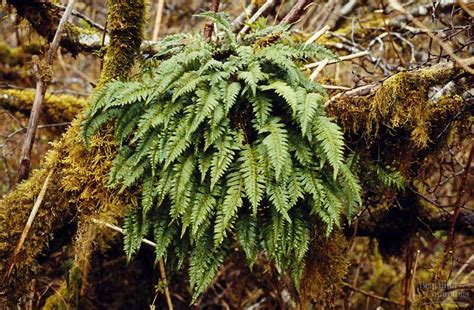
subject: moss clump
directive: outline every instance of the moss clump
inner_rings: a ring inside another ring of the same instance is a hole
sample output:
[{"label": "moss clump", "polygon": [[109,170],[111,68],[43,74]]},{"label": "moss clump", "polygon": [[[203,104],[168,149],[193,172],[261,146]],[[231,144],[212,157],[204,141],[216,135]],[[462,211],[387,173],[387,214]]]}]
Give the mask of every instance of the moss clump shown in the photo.
[{"label": "moss clump", "polygon": [[0,61],[3,65],[12,66],[16,66],[20,65],[22,66],[30,61],[33,55],[38,55],[42,54],[45,50],[45,44],[41,41],[34,43],[26,43],[20,46],[12,48],[8,46],[4,41],[0,41]]},{"label": "moss clump", "polygon": [[[85,149],[79,134],[80,120],[76,120],[48,155],[42,169],[33,172],[31,178],[18,186],[15,190],[0,201],[0,262],[0,273],[4,273],[9,259],[23,229],[31,209],[49,171],[54,170],[49,186],[40,209],[16,263],[8,283],[2,283],[0,290],[0,304],[13,306],[21,305],[29,282],[41,270],[41,266],[36,262],[36,258],[45,250],[59,226],[66,225],[73,216],[81,222],[90,222],[93,216],[114,224],[120,218],[125,205],[132,204],[130,196],[120,195],[115,191],[110,190],[107,186],[110,163],[115,154],[116,149],[111,135],[105,133],[92,139],[90,149]],[[101,84],[116,78],[126,78],[131,67],[141,42],[144,13],[144,1],[116,1],[108,0],[111,37],[111,43],[107,53],[105,65],[101,78]],[[21,2],[15,3],[18,11],[25,14],[18,8],[24,6],[34,14],[34,7]],[[47,20],[55,25],[57,14],[46,16]],[[91,242],[93,240],[81,240]],[[80,269],[83,275],[84,270]]]},{"label": "moss clump", "polygon": [[409,138],[416,150],[424,149],[428,145],[432,131],[439,121],[456,112],[464,105],[462,99],[458,96],[449,96],[433,101],[429,99],[429,91],[433,86],[444,85],[461,73],[447,65],[440,65],[427,69],[399,73],[389,78],[373,91],[367,95],[351,97],[344,96],[340,97],[327,108],[329,114],[333,115],[348,133],[365,134],[367,140],[374,140],[379,134],[382,129],[396,137],[397,130],[401,137],[405,131],[409,133]]},{"label": "moss clump", "polygon": [[[87,100],[67,95],[58,95],[46,94],[41,115],[44,120],[48,123],[59,123],[72,121],[86,105]],[[14,89],[5,89],[0,91],[0,107],[13,112],[19,112],[26,115],[29,115],[35,95],[35,91],[31,89],[20,90]]]},{"label": "moss clump", "polygon": [[336,231],[332,234],[330,239],[325,238],[323,234],[318,235],[314,240],[306,259],[306,269],[301,283],[300,294],[300,298],[303,305],[308,305],[312,302],[316,302],[319,306],[329,306],[334,304],[334,300],[337,296],[341,288],[342,280],[346,274],[349,266],[349,258],[347,254],[348,242],[341,231]]},{"label": "moss clump", "polygon": [[104,62],[104,67],[98,87],[102,86],[108,81],[114,79],[123,79],[127,76],[134,63],[134,59],[138,52],[142,41],[143,25],[145,10],[145,4],[143,0],[139,1],[121,1],[107,0],[108,10],[108,18],[111,42],[115,42],[108,47]]}]

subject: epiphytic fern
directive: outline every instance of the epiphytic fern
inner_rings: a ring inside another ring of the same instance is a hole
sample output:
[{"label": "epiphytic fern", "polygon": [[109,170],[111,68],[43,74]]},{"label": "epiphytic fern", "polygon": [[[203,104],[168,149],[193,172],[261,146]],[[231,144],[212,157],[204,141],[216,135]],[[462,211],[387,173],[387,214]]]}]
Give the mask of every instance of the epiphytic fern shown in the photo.
[{"label": "epiphytic fern", "polygon": [[85,143],[108,121],[113,121],[114,133],[120,147],[110,172],[110,185],[123,188],[140,187],[142,192],[140,208],[128,210],[125,222],[125,248],[129,256],[137,251],[140,241],[146,236],[155,239],[157,258],[165,258],[168,265],[180,267],[189,252],[190,283],[197,296],[210,284],[232,242],[238,242],[246,254],[249,264],[253,264],[258,253],[264,251],[281,272],[289,272],[297,283],[304,270],[304,261],[315,223],[324,223],[328,234],[339,224],[341,215],[351,215],[360,203],[360,187],[357,176],[352,172],[350,163],[346,161],[342,131],[324,112],[324,89],[310,81],[300,68],[306,61],[333,56],[328,50],[313,45],[305,46],[291,41],[291,37],[280,27],[252,32],[238,41],[229,30],[230,25],[222,15],[206,13],[202,15],[217,23],[223,35],[217,43],[208,42],[200,36],[176,36],[165,38],[159,64],[152,60],[142,73],[129,82],[114,81],[106,85],[94,96],[82,127]]}]

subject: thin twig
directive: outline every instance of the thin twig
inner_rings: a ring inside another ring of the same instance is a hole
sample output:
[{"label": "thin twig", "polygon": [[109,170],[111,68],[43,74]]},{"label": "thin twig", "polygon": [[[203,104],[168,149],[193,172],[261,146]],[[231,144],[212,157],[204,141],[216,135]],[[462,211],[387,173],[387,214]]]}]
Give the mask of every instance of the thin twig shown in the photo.
[{"label": "thin twig", "polygon": [[347,283],[343,283],[343,287],[344,286],[354,291],[362,294],[369,297],[386,302],[394,304],[399,306],[403,306],[403,304],[399,302],[383,297],[379,296],[374,294],[357,288]]},{"label": "thin twig", "polygon": [[41,204],[45,195],[50,179],[53,173],[52,169],[47,176],[44,182],[41,190],[39,194],[31,211],[26,224],[16,247],[9,262],[8,266],[7,271],[4,275],[2,281],[5,283],[9,279],[18,255],[25,241],[29,231],[32,225]]},{"label": "thin twig", "polygon": [[[445,257],[449,253],[452,248],[454,243],[456,222],[457,222],[461,209],[462,200],[465,193],[467,192],[466,185],[468,185],[468,179],[470,172],[471,166],[474,159],[474,146],[471,146],[468,157],[467,163],[464,169],[464,174],[462,180],[461,186],[459,190],[458,197],[455,203],[454,202],[455,208],[452,216],[451,225],[445,247],[444,251]],[[446,261],[444,258],[444,262]],[[443,262],[443,268],[444,264]]]},{"label": "thin twig", "polygon": [[[363,51],[361,52],[360,52],[344,56],[340,57],[339,58],[339,59],[330,60],[328,63],[329,64],[335,64],[344,61],[346,61],[358,58],[363,57],[370,54],[370,52],[368,51]],[[304,68],[309,69],[319,66],[322,61],[318,61],[318,62],[308,64],[304,66]]]},{"label": "thin twig", "polygon": [[330,30],[330,27],[327,25],[326,24],[323,28],[318,31],[305,42],[304,47],[305,47],[313,43],[314,42],[328,31]]},{"label": "thin twig", "polygon": [[329,61],[327,58],[320,61],[318,66],[313,72],[310,76],[310,80],[313,81],[320,72],[329,62]]},{"label": "thin twig", "polygon": [[166,272],[164,264],[163,258],[160,258],[159,263],[159,267],[161,279],[164,287],[165,295],[168,307],[169,310],[173,310],[173,306],[170,293],[166,275]]},{"label": "thin twig", "polygon": [[238,17],[231,23],[234,33],[237,33],[244,25],[245,21],[248,17],[249,15],[253,15],[257,9],[257,7],[252,1],[252,3],[248,5]]},{"label": "thin twig", "polygon": [[275,5],[275,0],[267,0],[265,4],[262,5],[248,21],[246,25],[242,28],[238,34],[238,38],[240,39],[243,34],[247,33],[250,28],[249,25],[250,24],[254,23],[265,11],[274,5]]},{"label": "thin twig", "polygon": [[[163,283],[165,294],[165,296],[169,310],[173,310],[173,306],[169,289],[166,273],[166,271],[163,259],[161,258],[159,261],[160,276]],[[117,226],[100,220],[95,219],[91,219],[94,223],[103,225],[122,234],[124,234],[124,233],[123,229]],[[143,237],[142,242],[143,243],[149,245],[156,248],[156,243],[148,239],[144,238]]]},{"label": "thin twig", "polygon": [[20,181],[28,178],[30,169],[31,155],[42,105],[49,81],[50,77],[48,77],[49,73],[45,72],[50,70],[54,57],[59,46],[60,41],[65,24],[71,14],[75,0],[69,0],[65,11],[60,21],[54,37],[46,56],[45,63],[44,61],[45,68],[41,68],[37,63],[36,67],[38,75],[38,80],[36,86],[35,96],[32,109],[27,128],[27,133],[23,145],[21,153],[19,173],[19,179]]},{"label": "thin twig", "polygon": [[284,24],[293,24],[297,22],[301,17],[304,13],[306,9],[313,1],[314,0],[299,0],[292,8],[288,14],[284,17],[280,23],[281,25]]},{"label": "thin twig", "polygon": [[160,28],[163,12],[163,11],[165,0],[158,0],[158,3],[156,16],[154,25],[154,29],[152,37],[152,41],[156,41],[157,40],[159,36]]},{"label": "thin twig", "polygon": [[435,42],[443,49],[444,49],[449,56],[462,68],[467,72],[474,75],[474,69],[470,68],[468,64],[467,64],[459,57],[455,54],[451,46],[443,41],[441,38],[434,34],[428,29],[425,26],[425,25],[408,12],[397,0],[389,0],[390,5],[396,10],[406,15],[408,19],[421,29],[425,30],[425,33]]}]

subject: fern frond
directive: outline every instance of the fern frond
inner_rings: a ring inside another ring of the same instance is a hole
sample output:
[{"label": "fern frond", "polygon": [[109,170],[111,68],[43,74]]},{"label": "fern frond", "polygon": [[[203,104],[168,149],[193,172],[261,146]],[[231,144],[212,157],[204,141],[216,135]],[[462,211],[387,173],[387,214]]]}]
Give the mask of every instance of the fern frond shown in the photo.
[{"label": "fern frond", "polygon": [[217,203],[216,199],[212,195],[212,194],[209,190],[205,188],[201,188],[197,194],[193,204],[192,211],[191,219],[192,227],[192,235],[196,237],[198,232],[198,231],[205,222],[210,222],[211,214],[213,214],[215,208]]},{"label": "fern frond", "polygon": [[144,237],[148,231],[148,223],[145,217],[144,218],[138,208],[129,208],[126,212],[124,220],[123,228],[124,236],[124,250],[127,257],[127,261],[130,261],[132,255],[136,253],[140,247],[142,241]]},{"label": "fern frond", "polygon": [[276,179],[278,181],[282,170],[284,165],[286,161],[289,157],[288,144],[288,138],[287,131],[284,125],[280,122],[279,118],[274,118],[270,119],[266,126],[262,130],[263,133],[268,132],[268,135],[263,139],[263,143],[266,147],[268,154],[271,159],[271,164],[274,166]]},{"label": "fern frond", "polygon": [[224,98],[225,106],[225,114],[227,114],[236,102],[239,94],[242,87],[240,83],[236,82],[233,82],[229,84],[226,83],[225,94]]},{"label": "fern frond", "polygon": [[174,88],[172,99],[171,101],[174,102],[180,97],[194,91],[200,82],[204,81],[206,77],[200,76],[200,74],[197,70],[193,71],[186,72],[177,80],[170,86]]},{"label": "fern frond", "polygon": [[285,101],[291,109],[294,116],[296,114],[298,102],[297,101],[297,96],[295,90],[285,82],[277,80],[268,85],[264,86],[260,86],[262,90],[275,90],[273,91],[285,100]]},{"label": "fern frond", "polygon": [[347,164],[343,164],[340,169],[342,178],[343,179],[344,189],[347,194],[346,194],[348,202],[348,210],[347,214],[350,218],[353,214],[354,211],[352,207],[356,207],[361,205],[362,203],[361,195],[362,189],[358,179],[351,170]]},{"label": "fern frond", "polygon": [[144,177],[142,183],[141,204],[141,206],[143,210],[143,214],[146,216],[147,214],[152,208],[154,204],[154,199],[155,195],[154,188],[154,179],[153,177],[148,175],[149,176]]},{"label": "fern frond", "polygon": [[262,94],[258,94],[255,96],[253,96],[249,98],[250,103],[251,102],[254,115],[254,119],[255,127],[259,128],[263,127],[265,123],[266,123],[272,111],[272,107],[271,100],[267,97],[260,95]]},{"label": "fern frond", "polygon": [[190,262],[189,271],[190,284],[194,292],[192,299],[192,303],[194,303],[201,293],[210,285],[216,274],[219,268],[223,263],[226,251],[225,248],[220,247],[214,250],[209,246],[208,239],[203,236],[193,249]]},{"label": "fern frond", "polygon": [[226,181],[227,188],[225,197],[222,205],[219,209],[217,215],[215,223],[214,232],[214,243],[216,247],[221,244],[226,236],[227,232],[232,226],[234,220],[238,210],[243,205],[242,196],[244,188],[244,183],[240,171],[232,171],[229,175]]},{"label": "fern frond", "polygon": [[323,98],[320,94],[316,93],[309,93],[304,96],[304,101],[300,102],[297,107],[297,114],[299,121],[301,125],[302,135],[306,135],[307,130],[311,123],[317,111],[318,107],[322,107],[324,103]]},{"label": "fern frond", "polygon": [[259,156],[256,149],[250,145],[246,145],[241,151],[241,153],[239,160],[241,164],[240,167],[244,181],[244,191],[252,206],[253,217],[257,215],[258,206],[263,197],[264,190],[265,186],[264,181],[264,176],[261,170],[258,160]]},{"label": "fern frond", "polygon": [[172,195],[173,201],[176,208],[172,215],[175,219],[179,215],[183,214],[190,202],[190,198],[191,192],[190,184],[192,183],[192,176],[194,171],[195,161],[194,156],[187,156],[184,160],[180,161],[174,165],[173,169],[175,173],[175,176],[173,184],[174,189]]},{"label": "fern frond", "polygon": [[248,216],[244,216],[239,219],[236,223],[236,227],[237,237],[240,245],[244,251],[246,255],[247,260],[251,268],[256,261],[258,253],[258,240],[259,242],[257,227],[257,222],[255,217]]},{"label": "fern frond", "polygon": [[315,122],[313,126],[316,138],[321,145],[329,162],[334,170],[334,176],[336,177],[343,163],[344,141],[343,134],[339,126],[335,123],[325,116],[318,116],[315,118]]},{"label": "fern frond", "polygon": [[165,256],[167,251],[173,240],[177,234],[177,229],[175,224],[170,224],[170,219],[162,214],[160,217],[153,222],[152,230],[153,232],[153,239],[156,243],[155,250],[155,260],[156,262]]},{"label": "fern frond", "polygon": [[212,160],[211,167],[211,183],[210,185],[211,191],[215,185],[224,174],[230,166],[234,158],[235,153],[234,148],[235,150],[234,142],[231,136],[224,136],[222,139],[216,142],[216,147],[217,149]]},{"label": "fern frond", "polygon": [[259,82],[266,79],[267,75],[262,71],[260,66],[258,62],[253,62],[248,65],[247,71],[240,71],[238,74],[238,78],[246,83],[247,87],[251,89],[253,96],[256,96],[257,86]]},{"label": "fern frond", "polygon": [[194,132],[198,127],[206,118],[210,118],[212,113],[214,109],[219,103],[219,94],[216,87],[211,87],[209,91],[203,89],[199,89],[196,91],[197,99],[197,105],[195,111],[195,115],[192,122],[190,127],[187,132],[188,136]]},{"label": "fern frond", "polygon": [[286,221],[291,222],[291,218],[289,217],[288,212],[290,206],[289,201],[289,195],[287,192],[285,187],[280,184],[273,184],[268,186],[267,190],[270,201],[278,212],[284,217]]}]

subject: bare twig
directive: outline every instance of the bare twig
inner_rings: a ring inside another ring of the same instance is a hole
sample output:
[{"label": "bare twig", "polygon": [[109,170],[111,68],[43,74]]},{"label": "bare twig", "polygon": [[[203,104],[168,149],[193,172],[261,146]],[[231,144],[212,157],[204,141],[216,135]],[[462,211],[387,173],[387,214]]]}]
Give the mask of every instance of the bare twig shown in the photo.
[{"label": "bare twig", "polygon": [[280,23],[281,24],[293,24],[299,20],[304,13],[304,12],[308,5],[312,3],[314,1],[312,0],[299,0],[293,7],[288,14],[284,17]]},{"label": "bare twig", "polygon": [[453,60],[455,62],[462,68],[467,72],[474,75],[474,69],[470,68],[468,64],[467,64],[459,57],[455,54],[451,46],[443,41],[440,37],[434,34],[429,30],[425,26],[425,25],[408,12],[397,0],[389,0],[390,5],[396,10],[406,15],[408,19],[421,29],[425,30],[425,33],[445,51]]},{"label": "bare twig", "polygon": [[22,149],[20,162],[19,177],[19,181],[26,179],[29,175],[31,158],[31,153],[36,133],[38,122],[48,83],[50,78],[47,72],[52,63],[59,45],[64,26],[71,14],[75,0],[69,0],[65,11],[60,21],[54,37],[46,56],[44,64],[46,68],[41,68],[41,65],[36,65],[38,74],[38,79],[33,106],[29,120],[26,137]]},{"label": "bare twig", "polygon": [[4,275],[2,281],[5,283],[9,278],[13,269],[17,257],[25,241],[29,231],[32,225],[44,197],[51,177],[53,173],[52,169],[47,176],[45,180],[42,188],[39,194],[31,211],[26,224],[16,247],[9,262],[8,266],[7,271]]},{"label": "bare twig", "polygon": [[164,287],[165,295],[168,307],[169,310],[173,310],[173,306],[170,293],[166,275],[166,272],[163,259],[162,257],[159,261],[159,267],[161,279]]},{"label": "bare twig", "polygon": [[250,28],[248,24],[252,24],[253,23],[266,11],[276,3],[275,0],[267,0],[255,13],[248,21],[246,25],[242,28],[238,34],[238,38],[240,38],[243,34],[247,33]]},{"label": "bare twig", "polygon": [[[159,261],[160,276],[163,283],[165,294],[166,302],[167,300],[168,309],[173,310],[173,306],[170,293],[167,279],[166,275],[166,271],[163,259],[161,258]],[[103,225],[122,234],[124,234],[124,233],[123,229],[117,226],[100,220],[95,219],[91,219],[94,223]],[[149,245],[156,248],[156,243],[148,239],[144,238],[143,237],[142,242],[143,243]]]},{"label": "bare twig", "polygon": [[399,302],[383,297],[376,295],[370,292],[365,291],[357,288],[347,283],[343,283],[343,287],[344,286],[355,292],[357,292],[369,297],[386,302],[400,306],[403,306],[403,304]]},{"label": "bare twig", "polygon": [[153,41],[156,41],[158,39],[159,35],[160,28],[163,12],[163,11],[165,0],[158,0],[158,5],[157,10],[154,27],[152,38]]},{"label": "bare twig", "polygon": [[[204,28],[204,37],[208,40],[210,40],[211,37],[214,29],[214,23],[210,21],[208,22],[207,22]],[[220,0],[212,0],[212,11],[217,13],[219,8]]]},{"label": "bare twig", "polygon": [[234,32],[237,33],[244,25],[245,21],[248,17],[248,16],[252,15],[256,12],[257,8],[257,7],[253,2],[247,6],[244,10],[231,24]]},{"label": "bare twig", "polygon": [[310,80],[313,81],[316,77],[329,62],[330,61],[326,58],[319,62],[319,64],[310,76]]},{"label": "bare twig", "polygon": [[[328,64],[333,64],[358,58],[363,57],[370,54],[370,52],[368,51],[364,51],[360,52],[344,56],[343,56],[338,59],[328,61],[327,65]],[[305,68],[310,69],[319,66],[322,61],[318,61],[318,62],[308,64],[304,66]]]},{"label": "bare twig", "polygon": [[451,225],[445,247],[444,251],[445,257],[449,253],[453,246],[455,235],[455,228],[459,215],[461,211],[462,200],[464,195],[467,191],[466,186],[468,182],[468,178],[470,173],[471,166],[474,159],[474,146],[471,146],[468,157],[467,163],[465,167],[461,187],[460,186],[458,197],[455,203],[455,208],[452,216]]},{"label": "bare twig", "polygon": [[328,31],[331,28],[327,25],[326,24],[323,28],[318,31],[305,42],[304,47],[313,43],[314,42]]}]

